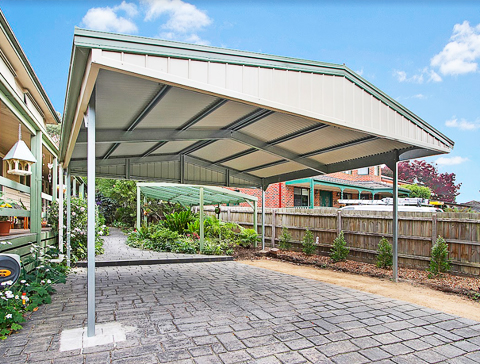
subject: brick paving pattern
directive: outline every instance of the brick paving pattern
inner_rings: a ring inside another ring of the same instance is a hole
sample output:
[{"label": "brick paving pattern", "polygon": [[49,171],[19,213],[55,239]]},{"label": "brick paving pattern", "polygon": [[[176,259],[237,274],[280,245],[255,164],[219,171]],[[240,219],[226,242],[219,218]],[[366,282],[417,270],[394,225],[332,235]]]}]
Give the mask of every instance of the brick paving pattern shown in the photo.
[{"label": "brick paving pattern", "polygon": [[265,270],[233,262],[162,265],[97,268],[97,323],[115,322],[137,327],[135,331],[127,333],[127,340],[111,344],[63,352],[59,351],[60,332],[64,329],[78,328],[86,324],[86,269],[77,269],[69,277],[67,284],[59,286],[52,304],[40,308],[24,326],[23,330],[0,343],[0,363],[228,363],[438,363],[480,363],[480,323],[408,303],[316,281]]}]

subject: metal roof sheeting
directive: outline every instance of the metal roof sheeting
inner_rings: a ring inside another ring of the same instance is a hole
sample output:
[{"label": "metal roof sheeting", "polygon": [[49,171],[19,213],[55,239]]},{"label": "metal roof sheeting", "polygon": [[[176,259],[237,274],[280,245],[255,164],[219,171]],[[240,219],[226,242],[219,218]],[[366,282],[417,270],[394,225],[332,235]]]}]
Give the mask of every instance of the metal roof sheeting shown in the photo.
[{"label": "metal roof sheeting", "polygon": [[137,186],[143,195],[152,198],[164,201],[179,203],[185,206],[190,206],[199,205],[200,201],[200,188],[203,188],[204,205],[229,204],[239,204],[246,201],[257,201],[257,197],[252,196],[222,188],[210,186],[205,186],[167,183],[138,183]]},{"label": "metal roof sheeting", "polygon": [[73,174],[86,174],[86,130],[83,120],[88,103],[95,104],[97,131],[96,143],[97,177],[128,178],[236,186],[265,187],[271,183],[402,160],[450,152],[454,143],[410,111],[344,66],[137,37],[76,29],[62,133],[61,159]]}]

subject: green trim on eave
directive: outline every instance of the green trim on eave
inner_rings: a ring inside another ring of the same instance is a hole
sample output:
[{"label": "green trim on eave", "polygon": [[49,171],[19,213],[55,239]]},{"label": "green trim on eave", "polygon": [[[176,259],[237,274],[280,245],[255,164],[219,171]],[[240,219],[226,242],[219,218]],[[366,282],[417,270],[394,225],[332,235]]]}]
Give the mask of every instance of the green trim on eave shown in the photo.
[{"label": "green trim on eave", "polygon": [[43,101],[52,114],[54,119],[57,123],[57,124],[61,122],[53,106],[44,89],[32,67],[19,43],[16,37],[6,19],[3,13],[0,8],[0,25],[5,33],[11,44],[18,56],[36,87],[43,99]]},{"label": "green trim on eave", "polygon": [[[74,61],[78,49],[98,49],[141,54],[147,54],[222,63],[237,64],[260,67],[299,71],[344,77],[420,127],[435,136],[450,148],[454,147],[454,142],[422,119],[344,65],[339,65],[279,56],[275,56],[243,51],[234,50],[147,38],[143,37],[102,32],[75,28],[74,37],[74,46],[72,52],[72,60]],[[65,120],[71,121],[69,114]],[[70,90],[70,78],[67,91]],[[74,93],[78,96],[80,89]],[[69,101],[71,95],[67,95]],[[64,106],[67,107],[67,99]]]},{"label": "green trim on eave", "polygon": [[[286,185],[292,186],[300,184],[305,183],[310,185],[313,179],[314,185],[321,185],[335,187],[342,189],[348,189],[346,188],[354,189],[365,192],[376,193],[387,192],[391,193],[393,191],[393,187],[389,189],[390,188],[369,188],[357,185],[350,185],[331,182],[325,181],[315,180],[315,178],[304,178],[302,179],[294,180],[285,182]],[[407,189],[399,187],[399,191],[410,194],[410,191]]]}]

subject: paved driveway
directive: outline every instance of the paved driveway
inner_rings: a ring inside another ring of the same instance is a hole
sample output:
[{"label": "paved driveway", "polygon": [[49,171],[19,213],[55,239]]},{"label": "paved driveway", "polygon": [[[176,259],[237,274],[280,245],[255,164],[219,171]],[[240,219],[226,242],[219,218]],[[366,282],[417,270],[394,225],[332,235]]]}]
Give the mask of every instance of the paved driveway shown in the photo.
[{"label": "paved driveway", "polygon": [[349,289],[231,262],[124,267],[109,267],[97,268],[97,323],[116,321],[136,329],[127,334],[127,340],[111,344],[70,351],[58,351],[61,330],[81,327],[86,322],[86,270],[78,268],[65,285],[59,285],[53,304],[42,307],[25,326],[24,330],[0,344],[0,363],[42,362],[67,363],[230,363],[365,363],[369,362],[396,363],[480,363],[480,323],[411,304]]}]

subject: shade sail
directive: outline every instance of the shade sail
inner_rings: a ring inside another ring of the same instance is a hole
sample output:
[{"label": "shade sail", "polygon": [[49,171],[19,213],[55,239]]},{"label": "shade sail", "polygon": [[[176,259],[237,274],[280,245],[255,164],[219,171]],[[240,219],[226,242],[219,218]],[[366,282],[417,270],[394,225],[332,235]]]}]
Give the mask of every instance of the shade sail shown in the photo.
[{"label": "shade sail", "polygon": [[227,204],[239,204],[246,201],[257,202],[257,197],[252,196],[223,188],[211,186],[205,186],[167,183],[137,183],[137,186],[143,195],[151,198],[170,202],[179,203],[186,206],[200,205],[200,188],[203,188],[203,195],[204,205]]},{"label": "shade sail", "polygon": [[345,66],[131,36],[76,29],[67,92],[62,133],[61,159],[74,175],[85,175],[87,171],[87,134],[84,121],[88,103],[95,112],[96,126],[95,161],[97,177],[101,177],[245,187],[264,187],[272,183],[368,166],[450,152],[454,143],[410,111]]}]

